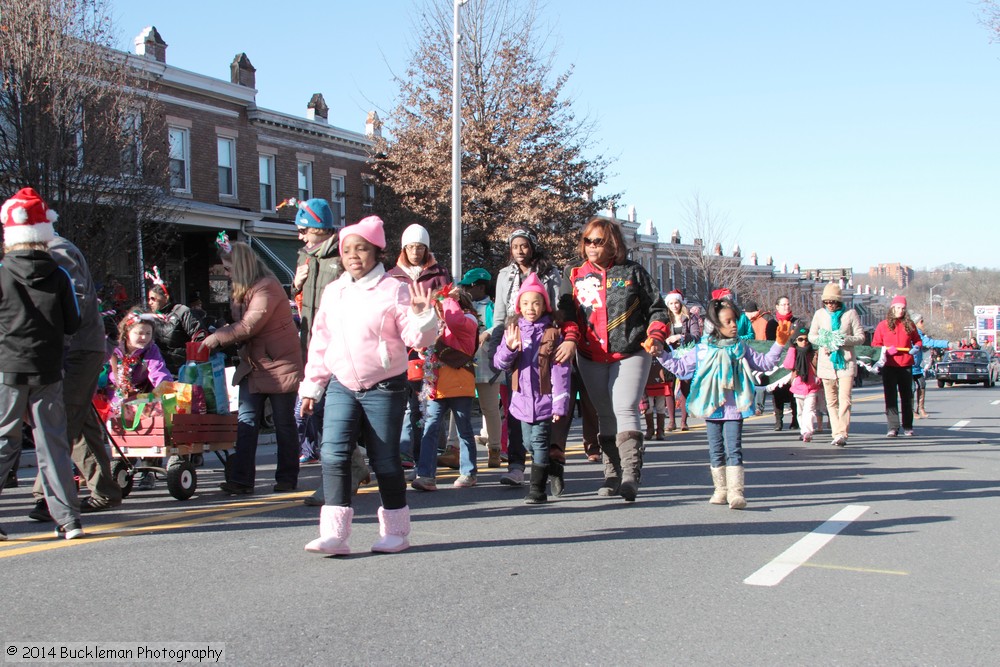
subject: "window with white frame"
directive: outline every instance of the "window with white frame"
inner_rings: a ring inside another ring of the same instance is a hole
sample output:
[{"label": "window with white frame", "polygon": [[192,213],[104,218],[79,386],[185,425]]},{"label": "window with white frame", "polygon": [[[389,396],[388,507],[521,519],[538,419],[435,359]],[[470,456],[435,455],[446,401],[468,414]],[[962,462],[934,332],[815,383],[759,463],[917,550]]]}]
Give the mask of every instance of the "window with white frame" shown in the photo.
[{"label": "window with white frame", "polygon": [[190,192],[190,134],[187,128],[170,126],[168,130],[169,144],[169,166],[170,186],[173,191]]},{"label": "window with white frame", "polygon": [[299,201],[304,201],[312,198],[312,163],[307,161],[298,161],[298,178],[297,197]]},{"label": "window with white frame", "polygon": [[236,171],[235,148],[235,139],[227,137],[217,137],[218,169],[219,192],[220,196],[236,197]]},{"label": "window with white frame", "polygon": [[141,121],[141,112],[126,112],[121,119],[121,173],[125,176],[137,176],[141,174],[142,166]]},{"label": "window with white frame", "polygon": [[275,172],[275,156],[262,154],[259,157],[259,183],[260,209],[263,211],[270,211],[274,209],[275,205],[274,194]]},{"label": "window with white frame", "polygon": [[335,226],[344,226],[346,222],[345,182],[345,176],[335,174],[331,176],[331,199],[330,203]]}]

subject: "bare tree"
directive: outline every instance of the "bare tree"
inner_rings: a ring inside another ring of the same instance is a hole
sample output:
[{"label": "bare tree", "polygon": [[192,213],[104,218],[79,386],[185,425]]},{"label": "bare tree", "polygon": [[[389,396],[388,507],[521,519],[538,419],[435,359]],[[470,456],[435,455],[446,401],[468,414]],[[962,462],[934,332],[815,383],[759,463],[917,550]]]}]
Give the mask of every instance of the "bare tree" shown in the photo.
[{"label": "bare tree", "polygon": [[725,248],[735,248],[739,230],[731,224],[727,214],[716,209],[696,191],[683,205],[686,230],[693,238],[693,244],[700,247],[700,251],[693,254],[670,247],[669,251],[674,259],[688,270],[693,272],[695,289],[689,290],[688,298],[707,300],[713,290],[727,287],[743,302],[750,298],[767,301],[770,295],[754,292],[751,288],[748,268],[742,263],[742,257],[731,251],[728,257]]},{"label": "bare tree", "polygon": [[1000,42],[1000,3],[996,0],[980,0],[981,9],[980,12],[980,22],[989,32],[991,36],[990,41],[994,43]]},{"label": "bare tree", "polygon": [[[545,41],[538,36],[535,0],[472,0],[461,9],[463,226],[463,262],[468,266],[500,267],[507,259],[504,240],[512,229],[527,222],[558,261],[573,255],[574,230],[591,215],[608,207],[613,198],[593,199],[590,195],[603,181],[607,161],[600,156],[587,157],[592,147],[590,121],[577,118],[563,94],[570,72],[553,75],[551,54],[545,54]],[[376,204],[392,229],[417,220],[428,227],[440,256],[450,234],[451,178],[451,91],[452,0],[424,0],[414,28],[418,37],[405,75],[395,77],[400,87],[399,102],[387,119],[388,137],[375,144],[374,170],[388,190]]]},{"label": "bare tree", "polygon": [[114,271],[123,283],[142,280],[135,254],[138,248],[154,246],[172,234],[172,226],[162,223],[172,215],[165,196],[168,179],[162,130],[155,121],[161,114],[143,79],[129,63],[130,56],[113,49],[114,35],[108,0],[3,0],[0,24],[0,185],[9,192],[30,185],[61,214],[56,229],[77,244],[86,255],[96,277]]}]

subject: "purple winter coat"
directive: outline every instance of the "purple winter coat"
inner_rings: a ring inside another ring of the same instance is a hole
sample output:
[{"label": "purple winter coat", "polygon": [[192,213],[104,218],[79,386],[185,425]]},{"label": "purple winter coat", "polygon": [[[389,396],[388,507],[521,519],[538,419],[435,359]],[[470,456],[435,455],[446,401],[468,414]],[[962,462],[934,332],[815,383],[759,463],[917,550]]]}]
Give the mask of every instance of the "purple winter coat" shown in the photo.
[{"label": "purple winter coat", "polygon": [[550,375],[552,390],[550,394],[541,394],[538,358],[540,353],[553,355],[562,339],[560,334],[548,350],[540,350],[543,334],[546,328],[553,325],[551,319],[547,314],[533,323],[522,317],[517,319],[522,341],[522,349],[516,352],[510,349],[502,338],[493,359],[495,369],[507,371],[518,369],[518,387],[511,397],[509,407],[511,413],[522,422],[535,423],[551,419],[555,415],[565,417],[568,411],[571,368],[570,364],[552,361]]},{"label": "purple winter coat", "polygon": [[[132,385],[135,391],[141,393],[146,393],[150,392],[163,381],[170,381],[174,379],[168,368],[160,351],[155,343],[150,342],[140,356],[141,361],[135,368],[132,374]],[[114,369],[115,367],[112,363],[109,379],[110,385],[117,386]],[[115,350],[113,354],[121,362],[125,355],[120,345]],[[114,392],[113,386],[109,386],[109,394]]]}]

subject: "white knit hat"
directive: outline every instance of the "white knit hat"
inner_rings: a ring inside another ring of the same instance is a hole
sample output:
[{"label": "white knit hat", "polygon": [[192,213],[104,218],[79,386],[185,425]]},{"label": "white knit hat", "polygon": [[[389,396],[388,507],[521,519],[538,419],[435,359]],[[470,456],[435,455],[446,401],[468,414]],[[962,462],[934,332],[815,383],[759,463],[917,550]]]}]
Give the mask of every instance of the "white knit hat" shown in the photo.
[{"label": "white knit hat", "polygon": [[401,242],[401,246],[405,248],[408,244],[419,243],[430,249],[430,239],[428,231],[422,226],[418,224],[412,224],[403,231]]},{"label": "white knit hat", "polygon": [[4,244],[8,246],[25,243],[50,243],[54,238],[53,224],[58,218],[58,214],[49,208],[34,189],[25,187],[4,203],[0,211],[0,216],[4,229]]}]

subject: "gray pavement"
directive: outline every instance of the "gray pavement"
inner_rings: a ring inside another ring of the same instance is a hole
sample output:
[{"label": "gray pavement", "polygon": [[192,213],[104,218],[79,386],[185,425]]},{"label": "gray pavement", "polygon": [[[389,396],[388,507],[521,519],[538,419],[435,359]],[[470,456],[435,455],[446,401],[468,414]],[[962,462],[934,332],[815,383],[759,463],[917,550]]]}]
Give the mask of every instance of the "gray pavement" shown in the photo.
[{"label": "gray pavement", "polygon": [[[576,450],[567,468],[567,494],[544,506],[525,506],[524,490],[499,486],[500,470],[483,470],[476,488],[411,494],[414,548],[398,555],[373,555],[366,551],[377,536],[377,494],[368,488],[357,497],[351,557],[325,558],[303,552],[302,546],[316,534],[318,510],[300,504],[318,481],[318,466],[303,468],[300,494],[272,496],[273,447],[261,447],[256,496],[232,499],[215,490],[222,474],[216,461],[200,471],[199,493],[187,503],[171,499],[162,484],[152,492],[134,492],[119,510],[85,517],[89,539],[58,543],[25,517],[31,501],[27,482],[0,497],[0,521],[13,540],[0,545],[4,601],[0,634],[6,641],[92,641],[226,642],[226,664],[326,665],[617,664],[878,665],[997,664],[993,629],[1000,614],[1000,576],[996,572],[1000,505],[999,390],[970,387],[929,390],[930,419],[916,421],[917,437],[886,440],[880,386],[857,390],[850,447],[832,448],[823,437],[806,446],[791,432],[772,433],[770,416],[748,420],[745,429],[748,508],[742,512],[711,505],[706,442],[701,428],[649,445],[640,496],[635,505],[594,495],[601,473]],[[749,585],[743,581],[851,504],[869,508],[773,587]]]}]

